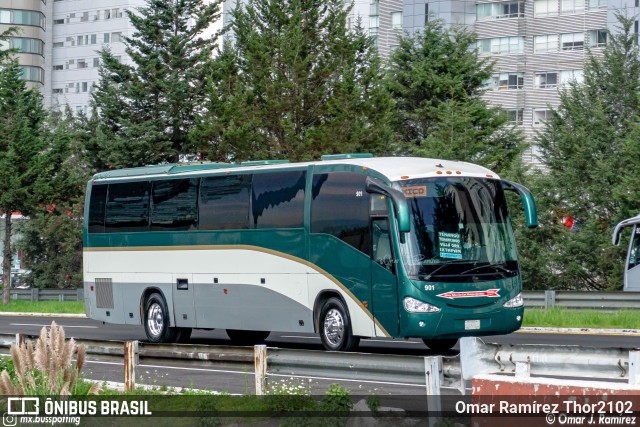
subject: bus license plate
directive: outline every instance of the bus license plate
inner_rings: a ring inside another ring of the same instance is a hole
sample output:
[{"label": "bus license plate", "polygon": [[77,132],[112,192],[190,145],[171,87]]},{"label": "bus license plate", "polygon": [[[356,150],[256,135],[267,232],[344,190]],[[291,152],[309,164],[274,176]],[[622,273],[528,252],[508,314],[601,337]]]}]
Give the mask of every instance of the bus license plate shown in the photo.
[{"label": "bus license plate", "polygon": [[465,330],[476,330],[480,329],[480,320],[466,320],[465,323]]}]

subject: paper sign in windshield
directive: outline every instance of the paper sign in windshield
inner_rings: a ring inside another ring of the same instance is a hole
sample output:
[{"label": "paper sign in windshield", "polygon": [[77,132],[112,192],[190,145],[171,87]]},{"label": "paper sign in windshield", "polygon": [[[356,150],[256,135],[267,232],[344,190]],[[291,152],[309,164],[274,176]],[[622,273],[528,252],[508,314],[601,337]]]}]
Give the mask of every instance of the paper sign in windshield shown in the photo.
[{"label": "paper sign in windshield", "polygon": [[404,193],[405,197],[410,198],[427,197],[427,187],[427,185],[423,186],[402,187],[402,192]]},{"label": "paper sign in windshield", "polygon": [[441,258],[458,259],[462,259],[461,240],[460,235],[457,233],[438,232],[439,242],[439,255]]}]

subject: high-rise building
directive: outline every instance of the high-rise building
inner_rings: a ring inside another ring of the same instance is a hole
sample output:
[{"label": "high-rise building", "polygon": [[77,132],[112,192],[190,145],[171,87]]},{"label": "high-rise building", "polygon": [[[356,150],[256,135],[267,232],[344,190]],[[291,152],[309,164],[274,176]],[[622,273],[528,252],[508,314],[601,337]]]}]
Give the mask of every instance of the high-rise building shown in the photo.
[{"label": "high-rise building", "polygon": [[[52,38],[50,51],[51,63],[47,71],[51,74],[51,90],[45,92],[45,105],[60,109],[67,103],[75,112],[82,111],[87,112],[91,93],[99,82],[100,50],[104,48],[110,49],[114,56],[127,64],[133,63],[125,51],[124,38],[132,36],[135,30],[125,12],[146,6],[145,0],[53,0],[54,5],[51,13],[52,29]],[[203,37],[210,36],[219,26],[218,22],[203,33]],[[206,4],[212,0],[203,0]]]},{"label": "high-rise building", "polygon": [[18,31],[0,45],[1,49],[14,48],[18,51],[17,57],[21,66],[23,78],[27,81],[28,86],[44,90],[48,83],[46,74],[47,62],[46,47],[48,34],[50,34],[46,17],[52,5],[43,0],[0,0],[0,32],[3,32],[14,26]]},{"label": "high-rise building", "polygon": [[374,38],[374,42],[383,57],[387,57],[390,53],[398,44],[398,38],[403,32],[403,0],[385,0],[381,1],[365,0],[355,0],[348,19],[348,23],[352,28],[359,20],[364,30],[368,30],[369,34]]},{"label": "high-rise building", "polygon": [[[607,41],[608,33],[615,25],[614,11],[628,6],[637,13],[638,0],[632,0],[635,4],[627,4],[625,0],[513,0],[508,1],[440,0],[404,0],[404,27],[410,31],[420,30],[428,19],[441,19],[448,25],[455,24],[464,25],[478,36],[478,49],[481,56],[495,60],[494,73],[487,83],[488,89],[485,97],[491,104],[503,106],[512,123],[522,128],[528,140],[532,141],[536,133],[542,126],[551,109],[559,105],[559,91],[571,81],[582,82],[584,62],[588,54],[587,46],[596,56],[600,54]],[[540,161],[534,145],[525,155],[525,159],[532,163]]]},{"label": "high-rise building", "polygon": [[132,35],[134,30],[124,11],[144,6],[144,0],[55,0],[52,15],[51,65],[48,71],[51,75],[51,90],[45,94],[45,105],[60,109],[67,103],[74,112],[87,111],[91,93],[99,82],[100,50],[104,48],[110,49],[112,53],[126,63],[131,62],[124,49],[123,38]]}]

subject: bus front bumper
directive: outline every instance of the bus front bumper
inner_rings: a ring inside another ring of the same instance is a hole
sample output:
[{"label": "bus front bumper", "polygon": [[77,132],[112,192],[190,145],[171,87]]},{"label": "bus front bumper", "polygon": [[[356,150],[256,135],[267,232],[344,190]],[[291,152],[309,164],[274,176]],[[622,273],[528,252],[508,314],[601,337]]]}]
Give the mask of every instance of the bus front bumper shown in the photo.
[{"label": "bus front bumper", "polygon": [[404,312],[401,318],[400,331],[403,337],[429,338],[434,339],[457,338],[469,336],[505,335],[521,328],[524,312],[524,307],[505,308],[494,311],[481,313],[413,313]]}]

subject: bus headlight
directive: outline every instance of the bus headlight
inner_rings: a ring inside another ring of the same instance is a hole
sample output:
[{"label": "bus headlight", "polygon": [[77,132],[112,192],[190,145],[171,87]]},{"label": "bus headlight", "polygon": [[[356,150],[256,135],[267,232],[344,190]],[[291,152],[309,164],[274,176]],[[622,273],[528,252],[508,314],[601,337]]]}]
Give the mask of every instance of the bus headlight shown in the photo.
[{"label": "bus headlight", "polygon": [[411,297],[405,297],[404,302],[404,307],[407,312],[416,313],[433,313],[441,311],[441,309],[435,306],[416,299]]},{"label": "bus headlight", "polygon": [[503,305],[506,308],[515,308],[523,306],[524,304],[522,293],[517,294],[515,297],[508,301]]}]

